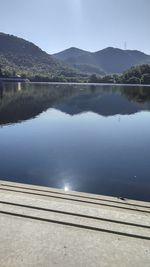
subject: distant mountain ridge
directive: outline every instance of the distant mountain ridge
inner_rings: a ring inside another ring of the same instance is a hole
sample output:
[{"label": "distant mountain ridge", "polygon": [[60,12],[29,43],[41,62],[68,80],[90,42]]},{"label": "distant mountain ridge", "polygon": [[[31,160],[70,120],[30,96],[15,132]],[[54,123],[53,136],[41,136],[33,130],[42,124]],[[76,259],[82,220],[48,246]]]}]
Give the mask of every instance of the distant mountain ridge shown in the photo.
[{"label": "distant mountain ridge", "polygon": [[16,71],[18,75],[23,73],[28,76],[37,75],[41,75],[50,77],[55,76],[66,75],[77,73],[64,63],[55,58],[44,51],[34,44],[21,38],[9,34],[1,33],[0,34],[0,68],[4,70],[6,73],[9,72]]},{"label": "distant mountain ridge", "polygon": [[10,77],[16,74],[24,78],[26,77],[33,81],[59,81],[88,82],[88,75],[94,74],[98,74],[102,75],[116,73],[121,73],[126,70],[133,66],[144,64],[150,64],[150,56],[143,53],[139,51],[133,50],[122,50],[117,48],[109,47],[99,51],[95,52],[84,51],[84,50],[72,47],[54,55],[50,55],[44,51],[34,44],[21,38],[8,34],[0,33],[0,76]]},{"label": "distant mountain ridge", "polygon": [[150,64],[150,55],[148,55],[144,53],[137,50],[123,50],[118,48],[108,47],[99,51],[95,52],[90,52],[86,51],[73,47],[70,48],[58,53],[55,53],[53,56],[58,59],[83,72],[91,74],[92,73],[100,74],[104,74],[121,73],[126,70],[133,66],[144,64]]}]

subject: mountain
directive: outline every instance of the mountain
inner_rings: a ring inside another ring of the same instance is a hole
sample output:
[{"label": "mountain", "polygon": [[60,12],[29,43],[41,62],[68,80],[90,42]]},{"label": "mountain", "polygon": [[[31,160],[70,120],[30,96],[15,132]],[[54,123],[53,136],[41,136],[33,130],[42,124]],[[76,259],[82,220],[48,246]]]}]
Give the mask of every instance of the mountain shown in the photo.
[{"label": "mountain", "polygon": [[39,75],[51,77],[56,76],[65,75],[63,76],[68,76],[75,75],[76,71],[69,67],[52,56],[41,50],[39,47],[32,43],[21,38],[12,35],[1,33],[0,34],[0,68],[6,73],[17,72],[17,74],[23,74],[29,76]]},{"label": "mountain", "polygon": [[126,70],[133,66],[144,64],[150,64],[150,55],[148,55],[142,52],[135,50],[124,50],[116,48],[110,47],[109,47],[102,50],[95,52],[90,52],[86,51],[76,48],[70,48],[61,52],[54,54],[55,58],[59,59],[73,67],[74,67],[83,72],[91,74],[94,73],[98,74],[102,74],[121,73]]},{"label": "mountain", "polygon": [[34,44],[21,38],[11,35],[3,33],[0,33],[0,76],[5,74],[6,78],[15,74],[20,75],[23,77],[27,77],[32,80],[41,80],[41,77],[45,82],[50,80],[55,81],[88,81],[87,74],[94,74],[92,73],[103,75],[111,73],[120,73],[128,69],[133,66],[141,64],[145,64],[150,63],[150,56],[143,53],[139,51],[133,50],[123,50],[116,48],[109,47],[105,49],[101,50],[97,52],[92,52],[86,51],[73,47],[56,54],[50,55],[44,51]]},{"label": "mountain", "polygon": [[86,51],[73,47],[70,48],[59,53],[54,54],[53,56],[58,59],[68,64],[73,67],[74,67],[80,71],[88,74],[95,73],[99,74],[104,75],[105,73],[101,66],[98,63],[96,58],[93,53]]}]

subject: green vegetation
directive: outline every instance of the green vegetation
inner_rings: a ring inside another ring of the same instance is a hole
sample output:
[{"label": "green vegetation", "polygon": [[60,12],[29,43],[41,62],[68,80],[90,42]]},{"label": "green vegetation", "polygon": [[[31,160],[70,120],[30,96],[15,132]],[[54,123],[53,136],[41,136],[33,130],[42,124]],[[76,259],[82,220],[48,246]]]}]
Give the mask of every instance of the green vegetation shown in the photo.
[{"label": "green vegetation", "polygon": [[103,76],[99,76],[95,74],[92,74],[89,79],[89,83],[114,83],[114,76],[112,75],[113,76],[109,75]]},{"label": "green vegetation", "polygon": [[146,64],[142,65],[140,65],[135,67],[131,67],[130,69],[126,71],[122,74],[118,75],[117,74],[104,76],[99,76],[94,74],[90,76],[89,81],[89,82],[94,83],[112,83],[129,84],[150,84],[150,65]]},{"label": "green vegetation", "polygon": [[[0,77],[8,78],[9,77],[16,77],[27,78],[31,81],[44,82],[80,82],[103,83],[147,84],[150,84],[150,65],[147,64],[139,65],[130,68],[122,74],[117,74],[123,69],[136,63],[145,61],[150,63],[150,56],[144,54],[138,51],[133,51],[110,48],[104,49],[98,52],[92,53],[82,50],[76,48],[72,48],[55,55],[55,57],[48,54],[32,43],[11,35],[0,33]],[[129,62],[129,58],[132,58],[132,62]],[[56,59],[60,57],[60,60]],[[105,73],[109,73],[106,76]],[[118,71],[118,73],[114,73]]]},{"label": "green vegetation", "polygon": [[144,65],[142,65],[134,67],[131,68],[122,74],[119,78],[122,83],[141,83],[146,84],[150,83],[150,65],[146,64]]},{"label": "green vegetation", "polygon": [[0,33],[0,76],[3,77],[20,76],[23,78],[28,78],[32,81],[61,81],[63,82],[68,81],[72,81],[74,82],[78,80],[83,81],[87,79],[85,74],[83,75],[76,70],[68,66],[62,62],[56,59],[42,50],[34,44],[17,37],[8,34]]}]

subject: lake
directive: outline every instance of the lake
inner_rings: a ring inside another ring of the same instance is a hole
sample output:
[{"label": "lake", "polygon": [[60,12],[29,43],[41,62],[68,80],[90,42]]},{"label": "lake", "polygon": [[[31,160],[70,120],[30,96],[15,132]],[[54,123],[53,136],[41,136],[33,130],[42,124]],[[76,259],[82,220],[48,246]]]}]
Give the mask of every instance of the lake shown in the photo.
[{"label": "lake", "polygon": [[26,83],[5,83],[0,85],[0,178],[4,180],[61,188],[68,190],[87,192],[147,201],[150,201],[150,87],[134,86],[100,85],[89,85]]}]

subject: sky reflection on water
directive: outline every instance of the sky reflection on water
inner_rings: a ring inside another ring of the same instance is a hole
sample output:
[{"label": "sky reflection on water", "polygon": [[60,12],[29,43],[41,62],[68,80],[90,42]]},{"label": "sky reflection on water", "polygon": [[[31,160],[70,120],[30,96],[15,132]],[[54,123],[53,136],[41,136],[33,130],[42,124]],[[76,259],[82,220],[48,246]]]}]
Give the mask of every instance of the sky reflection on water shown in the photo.
[{"label": "sky reflection on water", "polygon": [[43,185],[53,187],[62,188],[66,191],[71,190],[126,197],[130,198],[150,201],[150,144],[149,140],[150,132],[150,87],[126,87],[104,86],[60,85],[35,84],[21,85],[12,84],[8,85],[4,84],[2,89],[0,101],[0,176],[2,179],[20,182]]}]

